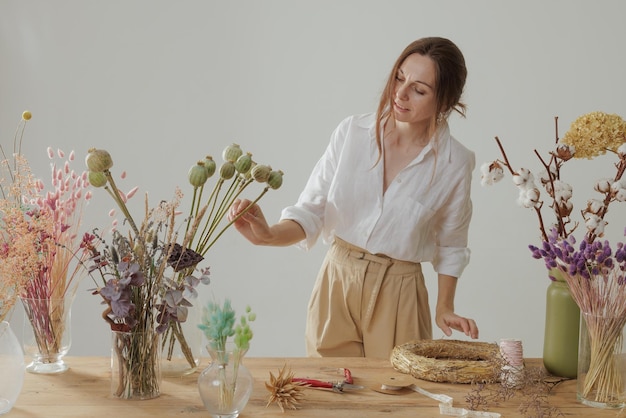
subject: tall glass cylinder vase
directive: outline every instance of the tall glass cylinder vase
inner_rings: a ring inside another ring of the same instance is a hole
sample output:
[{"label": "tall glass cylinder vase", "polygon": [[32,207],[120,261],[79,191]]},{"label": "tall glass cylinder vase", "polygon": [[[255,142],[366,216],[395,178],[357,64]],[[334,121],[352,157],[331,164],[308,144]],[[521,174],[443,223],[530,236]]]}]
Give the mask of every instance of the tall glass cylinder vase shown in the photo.
[{"label": "tall glass cylinder vase", "polygon": [[24,355],[18,339],[17,339],[8,322],[4,321],[0,323],[0,369],[2,372],[2,378],[0,378],[0,415],[7,413],[12,409],[21,391],[24,379],[25,369]]},{"label": "tall glass cylinder vase", "polygon": [[160,395],[161,376],[160,363],[161,348],[159,334],[154,330],[132,332],[112,331],[111,368],[111,397],[128,400],[140,400],[156,398]]},{"label": "tall glass cylinder vase", "polygon": [[211,357],[211,364],[202,371],[198,379],[198,387],[201,398],[205,407],[213,418],[236,418],[245,407],[252,393],[253,383],[252,375],[242,362],[245,352],[236,348],[228,342],[224,350],[213,349],[210,344],[206,347]]},{"label": "tall glass cylinder vase", "polygon": [[549,373],[556,376],[568,378],[576,378],[578,370],[578,348],[580,321],[580,309],[572,297],[567,283],[558,276],[556,280],[551,282],[547,289],[543,353],[543,360],[544,366]]},{"label": "tall glass cylinder vase", "polygon": [[60,299],[48,298],[21,298],[24,311],[23,342],[24,353],[33,360],[27,365],[26,370],[32,373],[51,374],[63,373],[69,368],[63,359],[70,349],[71,343],[71,310],[73,298],[68,297]]},{"label": "tall glass cylinder vase", "polygon": [[626,318],[608,317],[582,312],[581,317],[577,388],[577,397],[579,401],[586,405],[599,408],[611,408],[620,409],[626,407],[626,347],[624,343],[624,327]]},{"label": "tall glass cylinder vase", "polygon": [[161,355],[161,369],[164,377],[178,377],[188,375],[196,371],[200,362],[200,354],[202,350],[203,334],[197,325],[200,321],[199,309],[194,306],[188,309],[188,315],[185,322],[180,323],[173,320],[161,337],[162,352]]}]

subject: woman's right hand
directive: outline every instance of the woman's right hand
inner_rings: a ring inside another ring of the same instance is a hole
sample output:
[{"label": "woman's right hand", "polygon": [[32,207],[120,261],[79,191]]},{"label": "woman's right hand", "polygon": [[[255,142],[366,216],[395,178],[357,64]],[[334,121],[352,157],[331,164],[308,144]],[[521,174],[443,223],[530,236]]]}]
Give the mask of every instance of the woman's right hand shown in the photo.
[{"label": "woman's right hand", "polygon": [[269,226],[260,207],[249,200],[245,199],[244,200],[236,199],[231,206],[228,213],[228,220],[233,222],[236,229],[247,239],[252,243],[256,245],[279,246],[286,246],[294,244],[306,238],[304,230],[297,222],[290,220],[282,220],[273,226]]},{"label": "woman's right hand", "polygon": [[234,221],[235,228],[247,239],[252,243],[256,245],[266,245],[270,243],[272,238],[272,233],[270,228],[260,207],[247,199],[236,199],[229,210],[228,217],[228,221]]}]

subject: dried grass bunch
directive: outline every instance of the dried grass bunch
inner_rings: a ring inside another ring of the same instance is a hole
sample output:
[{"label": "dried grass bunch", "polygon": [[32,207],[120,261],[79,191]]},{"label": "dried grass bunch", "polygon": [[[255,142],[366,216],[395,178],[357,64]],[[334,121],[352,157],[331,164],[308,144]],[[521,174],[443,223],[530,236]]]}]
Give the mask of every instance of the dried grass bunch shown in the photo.
[{"label": "dried grass bunch", "polygon": [[29,164],[22,152],[22,141],[26,124],[32,117],[31,112],[25,111],[16,131],[11,155],[1,146],[0,207],[0,320],[4,320],[14,306],[17,296],[21,298],[33,328],[40,353],[45,356],[50,352],[57,352],[64,331],[63,316],[67,298],[73,298],[79,283],[87,273],[83,263],[90,256],[84,252],[85,236],[80,234],[81,225],[84,209],[91,197],[86,171],[76,172],[71,166],[76,157],[72,150],[67,157],[62,150],[47,150],[51,163],[50,184],[48,188],[41,179],[35,177]]}]

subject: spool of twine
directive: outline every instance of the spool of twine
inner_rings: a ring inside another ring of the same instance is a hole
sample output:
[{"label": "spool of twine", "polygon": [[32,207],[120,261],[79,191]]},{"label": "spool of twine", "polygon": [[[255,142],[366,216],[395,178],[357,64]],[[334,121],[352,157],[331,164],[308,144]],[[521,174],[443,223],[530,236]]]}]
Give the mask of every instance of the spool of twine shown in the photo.
[{"label": "spool of twine", "polygon": [[522,341],[518,339],[501,339],[499,343],[500,352],[505,362],[505,363],[502,367],[501,381],[503,385],[507,385],[513,387],[518,386],[521,382],[521,375],[524,365]]}]

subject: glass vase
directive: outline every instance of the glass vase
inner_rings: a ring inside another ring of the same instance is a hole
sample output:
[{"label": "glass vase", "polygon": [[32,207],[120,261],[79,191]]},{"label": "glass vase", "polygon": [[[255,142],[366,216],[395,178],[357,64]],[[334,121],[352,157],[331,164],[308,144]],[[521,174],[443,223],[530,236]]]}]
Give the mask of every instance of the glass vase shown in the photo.
[{"label": "glass vase", "polygon": [[63,359],[70,349],[71,343],[71,309],[73,298],[20,298],[24,309],[23,346],[25,354],[33,360],[26,367],[27,372],[43,374],[56,374],[65,372],[69,368]]},{"label": "glass vase", "polygon": [[249,371],[242,362],[245,352],[240,350],[228,343],[224,350],[216,350],[209,344],[207,348],[212,360],[210,365],[202,371],[198,379],[198,387],[201,398],[206,409],[215,418],[237,418],[246,405],[251,395],[253,386],[253,378]]},{"label": "glass vase", "polygon": [[546,369],[551,375],[568,378],[576,378],[578,370],[578,353],[580,318],[580,309],[572,297],[567,283],[558,274],[556,280],[551,282],[547,289],[543,353],[543,362]]},{"label": "glass vase", "polygon": [[624,342],[624,326],[626,318],[611,317],[582,313],[581,317],[579,349],[577,389],[577,399],[585,405],[600,408],[611,408],[620,409],[626,407],[626,352]]},{"label": "glass vase", "polygon": [[188,375],[196,371],[200,362],[199,357],[202,348],[203,334],[197,325],[200,321],[199,314],[199,310],[194,307],[189,307],[187,320],[181,323],[172,321],[161,337],[162,352],[161,355],[161,369],[164,377],[179,377]]},{"label": "glass vase", "polygon": [[157,398],[160,394],[161,376],[160,361],[161,348],[159,334],[154,330],[132,332],[112,331],[111,366],[111,397],[126,400],[141,400]]},{"label": "glass vase", "polygon": [[17,399],[21,391],[24,379],[25,371],[25,364],[23,351],[18,339],[13,332],[8,322],[4,321],[0,323],[0,369],[2,372],[2,377],[0,380],[0,415],[7,413],[11,410]]}]

